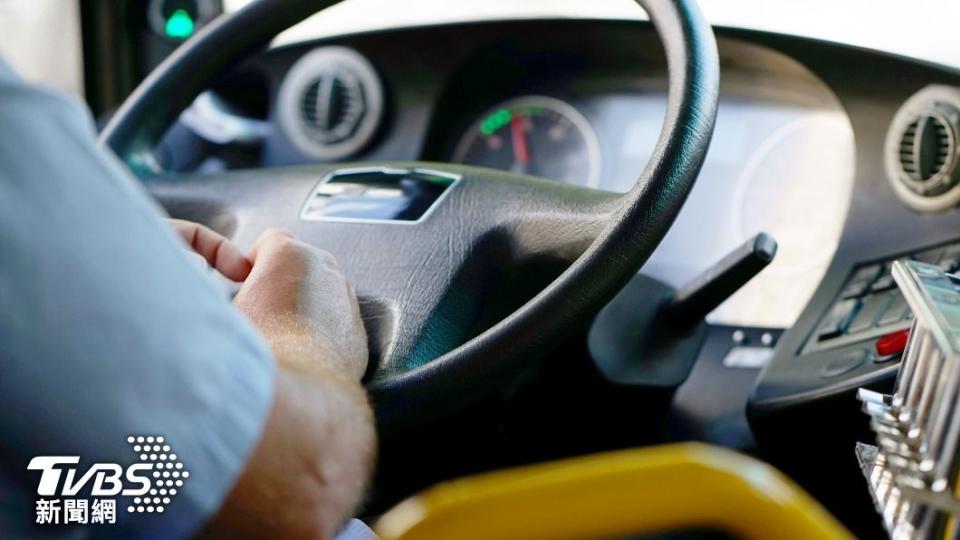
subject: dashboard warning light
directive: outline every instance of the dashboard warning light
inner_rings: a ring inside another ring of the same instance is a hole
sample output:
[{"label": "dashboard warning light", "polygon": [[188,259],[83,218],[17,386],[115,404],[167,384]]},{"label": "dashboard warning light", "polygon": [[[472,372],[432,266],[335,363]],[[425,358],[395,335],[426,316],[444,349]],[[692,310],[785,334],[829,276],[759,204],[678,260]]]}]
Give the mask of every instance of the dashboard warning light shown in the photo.
[{"label": "dashboard warning light", "polygon": [[168,37],[178,39],[185,39],[191,36],[195,29],[195,22],[187,11],[182,9],[178,9],[170,16],[166,22],[165,28],[165,32]]}]

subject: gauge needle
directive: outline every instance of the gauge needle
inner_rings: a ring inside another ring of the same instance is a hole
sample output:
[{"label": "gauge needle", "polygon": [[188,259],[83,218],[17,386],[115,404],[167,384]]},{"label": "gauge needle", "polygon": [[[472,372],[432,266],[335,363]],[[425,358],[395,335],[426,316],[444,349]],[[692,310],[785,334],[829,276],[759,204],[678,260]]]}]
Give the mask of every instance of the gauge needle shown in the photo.
[{"label": "gauge needle", "polygon": [[515,161],[515,165],[519,165],[521,170],[525,170],[530,158],[523,118],[518,115],[514,115],[511,119],[511,124],[512,144]]}]

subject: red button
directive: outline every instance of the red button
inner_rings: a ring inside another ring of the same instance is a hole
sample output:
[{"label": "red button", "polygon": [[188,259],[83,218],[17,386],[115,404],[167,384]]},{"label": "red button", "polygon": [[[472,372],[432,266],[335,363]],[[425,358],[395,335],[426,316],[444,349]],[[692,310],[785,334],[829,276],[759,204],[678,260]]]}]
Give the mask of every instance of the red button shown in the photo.
[{"label": "red button", "polygon": [[878,338],[875,344],[876,352],[879,357],[884,357],[901,354],[905,349],[909,336],[909,328],[887,334]]}]

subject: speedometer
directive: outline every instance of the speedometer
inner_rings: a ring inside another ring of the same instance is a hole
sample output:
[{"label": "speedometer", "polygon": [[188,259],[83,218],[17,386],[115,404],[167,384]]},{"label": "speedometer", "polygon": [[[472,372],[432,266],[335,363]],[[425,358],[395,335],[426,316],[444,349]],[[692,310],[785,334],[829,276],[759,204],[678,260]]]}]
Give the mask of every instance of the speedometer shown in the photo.
[{"label": "speedometer", "polygon": [[464,134],[455,148],[453,162],[533,175],[577,185],[597,187],[600,175],[600,154],[597,136],[587,119],[574,107],[558,99],[542,96],[525,96],[503,102],[486,112]]}]

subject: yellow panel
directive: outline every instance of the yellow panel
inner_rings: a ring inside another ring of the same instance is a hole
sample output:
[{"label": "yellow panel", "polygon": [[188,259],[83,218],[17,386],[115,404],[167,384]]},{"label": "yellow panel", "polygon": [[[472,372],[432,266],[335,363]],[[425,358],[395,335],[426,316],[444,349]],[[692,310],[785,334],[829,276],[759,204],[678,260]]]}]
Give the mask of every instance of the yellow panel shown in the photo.
[{"label": "yellow panel", "polygon": [[760,461],[727,450],[694,443],[688,443],[602,454],[497,472],[445,483],[404,501],[382,517],[375,527],[382,540],[492,540],[583,539],[696,528],[720,530],[741,538],[791,540],[826,539],[847,539],[853,537],[818,504],[779,472]]}]

